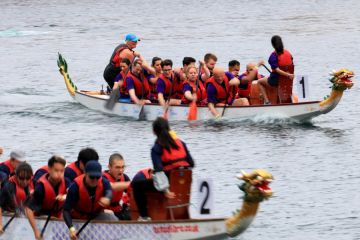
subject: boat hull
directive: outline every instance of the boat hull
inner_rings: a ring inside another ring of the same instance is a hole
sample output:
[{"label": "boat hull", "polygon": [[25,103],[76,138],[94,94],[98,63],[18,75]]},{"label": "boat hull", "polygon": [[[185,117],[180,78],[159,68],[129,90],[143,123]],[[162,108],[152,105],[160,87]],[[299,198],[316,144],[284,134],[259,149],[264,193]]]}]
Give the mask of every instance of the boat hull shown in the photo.
[{"label": "boat hull", "polygon": [[[94,221],[88,224],[81,233],[79,239],[113,240],[117,239],[138,240],[147,240],[152,239],[167,240],[200,239],[208,240],[219,239],[226,239],[227,237],[225,226],[225,219],[206,219],[202,220],[188,220],[166,221],[156,221],[146,222],[128,221],[114,222]],[[33,231],[26,217],[16,217],[6,230],[4,234],[0,235],[0,239],[14,239],[33,240],[34,236]],[[43,239],[50,239],[54,240],[61,239],[69,239],[69,233],[66,224],[61,220],[51,220],[48,225]],[[46,218],[37,219],[38,228],[41,230],[45,223]],[[74,220],[75,229],[79,229],[85,222],[79,221]],[[3,223],[6,223],[10,217],[8,216],[3,216]]]},{"label": "boat hull", "polygon": [[[239,106],[240,107],[231,106],[227,106],[224,112],[224,119],[241,119],[252,118],[258,116],[269,116],[277,118],[292,118],[301,121],[306,121],[311,119],[326,112],[326,111],[329,106],[320,106],[320,101],[314,101],[310,102],[305,102],[289,104],[265,105]],[[139,105],[128,103],[117,102],[112,110],[105,109],[105,104],[109,96],[107,95],[90,95],[80,91],[76,91],[74,97],[75,100],[81,104],[91,109],[110,114],[138,119],[140,114],[141,108]],[[186,104],[179,106],[170,106],[168,113],[168,119],[171,121],[186,121],[188,118],[189,108]],[[151,121],[155,119],[159,116],[163,116],[164,108],[156,104],[144,105],[144,112],[145,120]],[[214,118],[209,110],[206,106],[198,106],[197,120],[208,120]],[[223,111],[223,107],[218,107],[217,109],[221,114]],[[333,108],[336,106],[330,106]]]}]

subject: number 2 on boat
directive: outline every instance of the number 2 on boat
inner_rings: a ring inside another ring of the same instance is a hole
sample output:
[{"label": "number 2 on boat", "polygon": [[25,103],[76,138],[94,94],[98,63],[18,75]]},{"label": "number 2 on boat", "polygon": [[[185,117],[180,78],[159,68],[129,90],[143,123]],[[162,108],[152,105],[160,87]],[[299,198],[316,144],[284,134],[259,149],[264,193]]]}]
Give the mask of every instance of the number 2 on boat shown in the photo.
[{"label": "number 2 on boat", "polygon": [[213,184],[212,179],[200,179],[198,182],[197,188],[198,198],[198,208],[197,213],[198,213],[200,217],[208,217],[212,215],[213,213],[213,201],[214,203],[212,190],[213,188]]}]

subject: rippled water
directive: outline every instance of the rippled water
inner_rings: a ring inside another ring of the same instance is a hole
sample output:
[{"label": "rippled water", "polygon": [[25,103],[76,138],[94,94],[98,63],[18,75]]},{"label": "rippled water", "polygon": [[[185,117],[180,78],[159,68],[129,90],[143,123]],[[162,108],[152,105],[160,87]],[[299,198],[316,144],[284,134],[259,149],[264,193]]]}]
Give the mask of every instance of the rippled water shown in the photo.
[{"label": "rippled water", "polygon": [[[293,1],[271,2],[262,0],[242,1],[137,1],[93,0],[71,1],[40,0],[36,1],[2,0],[0,4],[1,19],[0,26],[0,145],[6,148],[4,159],[12,148],[24,148],[34,168],[44,164],[53,152],[63,154],[68,161],[73,161],[82,147],[91,146],[98,150],[104,167],[111,152],[120,151],[125,156],[128,166],[127,172],[132,175],[140,168],[150,165],[150,148],[154,140],[150,122],[132,121],[91,111],[72,101],[68,95],[56,65],[57,52],[61,52],[68,61],[70,74],[81,89],[101,89],[102,72],[116,44],[129,32],[136,32],[142,39],[137,49],[149,60],[154,56],[171,59],[179,66],[184,56],[192,56],[199,59],[207,52],[214,52],[219,58],[219,65],[225,66],[230,59],[240,59],[243,69],[247,62],[267,58],[272,51],[270,39],[273,34],[282,35],[286,47],[293,52],[297,73],[309,74],[312,98],[320,99],[329,93],[327,75],[331,69],[345,67],[359,73],[360,18],[358,13],[360,2],[353,0],[343,2],[334,0],[318,1]],[[258,168],[265,168],[272,172],[276,179],[272,185],[276,197],[262,204],[259,214],[250,229],[238,239],[360,239],[360,196],[357,188],[360,179],[359,146],[359,89],[355,79],[355,87],[344,94],[342,101],[333,112],[317,118],[310,124],[300,124],[266,118],[239,121],[209,122],[190,124],[185,122],[173,123],[173,127],[189,146],[197,165],[194,171],[194,180],[204,176],[214,178],[216,191],[215,202],[216,216],[227,216],[240,205],[239,194],[234,176],[242,169],[248,171]]]}]

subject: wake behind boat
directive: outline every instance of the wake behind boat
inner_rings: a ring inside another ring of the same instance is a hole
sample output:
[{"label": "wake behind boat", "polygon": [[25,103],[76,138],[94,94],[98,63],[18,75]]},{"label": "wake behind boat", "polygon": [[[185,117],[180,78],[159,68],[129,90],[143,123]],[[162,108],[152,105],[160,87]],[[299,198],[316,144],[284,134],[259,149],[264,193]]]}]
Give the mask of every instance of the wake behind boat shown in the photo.
[{"label": "wake behind boat", "polygon": [[[351,79],[354,75],[353,72],[346,69],[342,69],[331,73],[332,90],[329,96],[321,101],[310,101],[294,103],[277,103],[270,105],[263,105],[259,95],[257,83],[253,81],[251,95],[252,103],[248,106],[236,106],[216,107],[217,111],[222,113],[223,117],[227,119],[244,119],[262,115],[290,118],[302,122],[306,122],[317,116],[328,113],[335,108],[340,101],[345,90],[350,88],[354,85]],[[142,120],[147,120],[151,121],[164,114],[164,107],[157,104],[147,104],[143,107],[133,103],[116,102],[113,109],[109,110],[105,106],[110,96],[101,91],[93,91],[79,90],[70,77],[68,71],[68,66],[66,61],[59,53],[58,64],[60,73],[63,75],[66,86],[69,93],[72,98],[81,104],[93,110],[125,117]],[[168,112],[168,119],[171,121],[184,121],[188,120],[189,112],[189,105],[180,105],[178,106],[170,106]],[[207,106],[197,106],[197,120],[207,120],[214,118]]]},{"label": "wake behind boat", "polygon": [[[250,173],[243,172],[241,177],[238,178],[245,182],[239,188],[245,193],[242,208],[229,218],[203,219],[180,219],[176,218],[176,207],[177,207],[183,212],[188,210],[188,205],[171,207],[167,206],[165,212],[161,211],[161,206],[152,206],[153,211],[150,215],[152,219],[156,219],[156,214],[162,212],[168,215],[166,211],[171,212],[172,219],[155,220],[147,222],[140,222],[136,220],[126,221],[91,221],[79,236],[79,239],[95,239],[99,240],[120,239],[132,239],[136,240],[149,239],[171,239],[175,240],[186,239],[224,239],[237,236],[246,230],[254,219],[258,209],[260,202],[271,197],[273,193],[269,185],[273,178],[271,174],[265,170],[258,169]],[[0,235],[0,239],[18,239],[21,235],[21,239],[33,239],[33,231],[26,217],[15,217],[4,233]],[[62,219],[51,219],[48,224],[47,229],[44,235],[44,239],[68,239],[68,228]],[[39,230],[43,227],[46,221],[46,217],[40,218],[36,220]],[[74,220],[74,226],[79,229],[83,226],[85,221],[78,220]],[[12,215],[3,215],[3,223],[8,222]],[[182,183],[186,179],[177,179]]]}]

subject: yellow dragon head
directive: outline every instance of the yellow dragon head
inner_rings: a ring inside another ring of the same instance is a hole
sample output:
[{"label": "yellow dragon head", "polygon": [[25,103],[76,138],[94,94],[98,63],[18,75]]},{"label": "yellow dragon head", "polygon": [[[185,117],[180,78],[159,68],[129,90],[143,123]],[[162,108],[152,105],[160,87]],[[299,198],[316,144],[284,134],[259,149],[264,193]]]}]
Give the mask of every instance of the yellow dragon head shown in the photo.
[{"label": "yellow dragon head", "polygon": [[343,91],[347,89],[350,89],[353,85],[353,83],[351,79],[354,75],[354,72],[344,68],[337,71],[333,70],[330,74],[330,76],[332,76],[330,80],[333,84],[332,89],[334,90],[338,90]]},{"label": "yellow dragon head", "polygon": [[272,182],[273,178],[272,174],[265,170],[261,169],[258,169],[250,173],[245,173],[243,170],[241,176],[237,177],[245,182],[241,185],[238,187],[245,193],[244,200],[247,201],[256,202],[260,202],[267,199],[273,195],[272,189],[268,186]]}]

